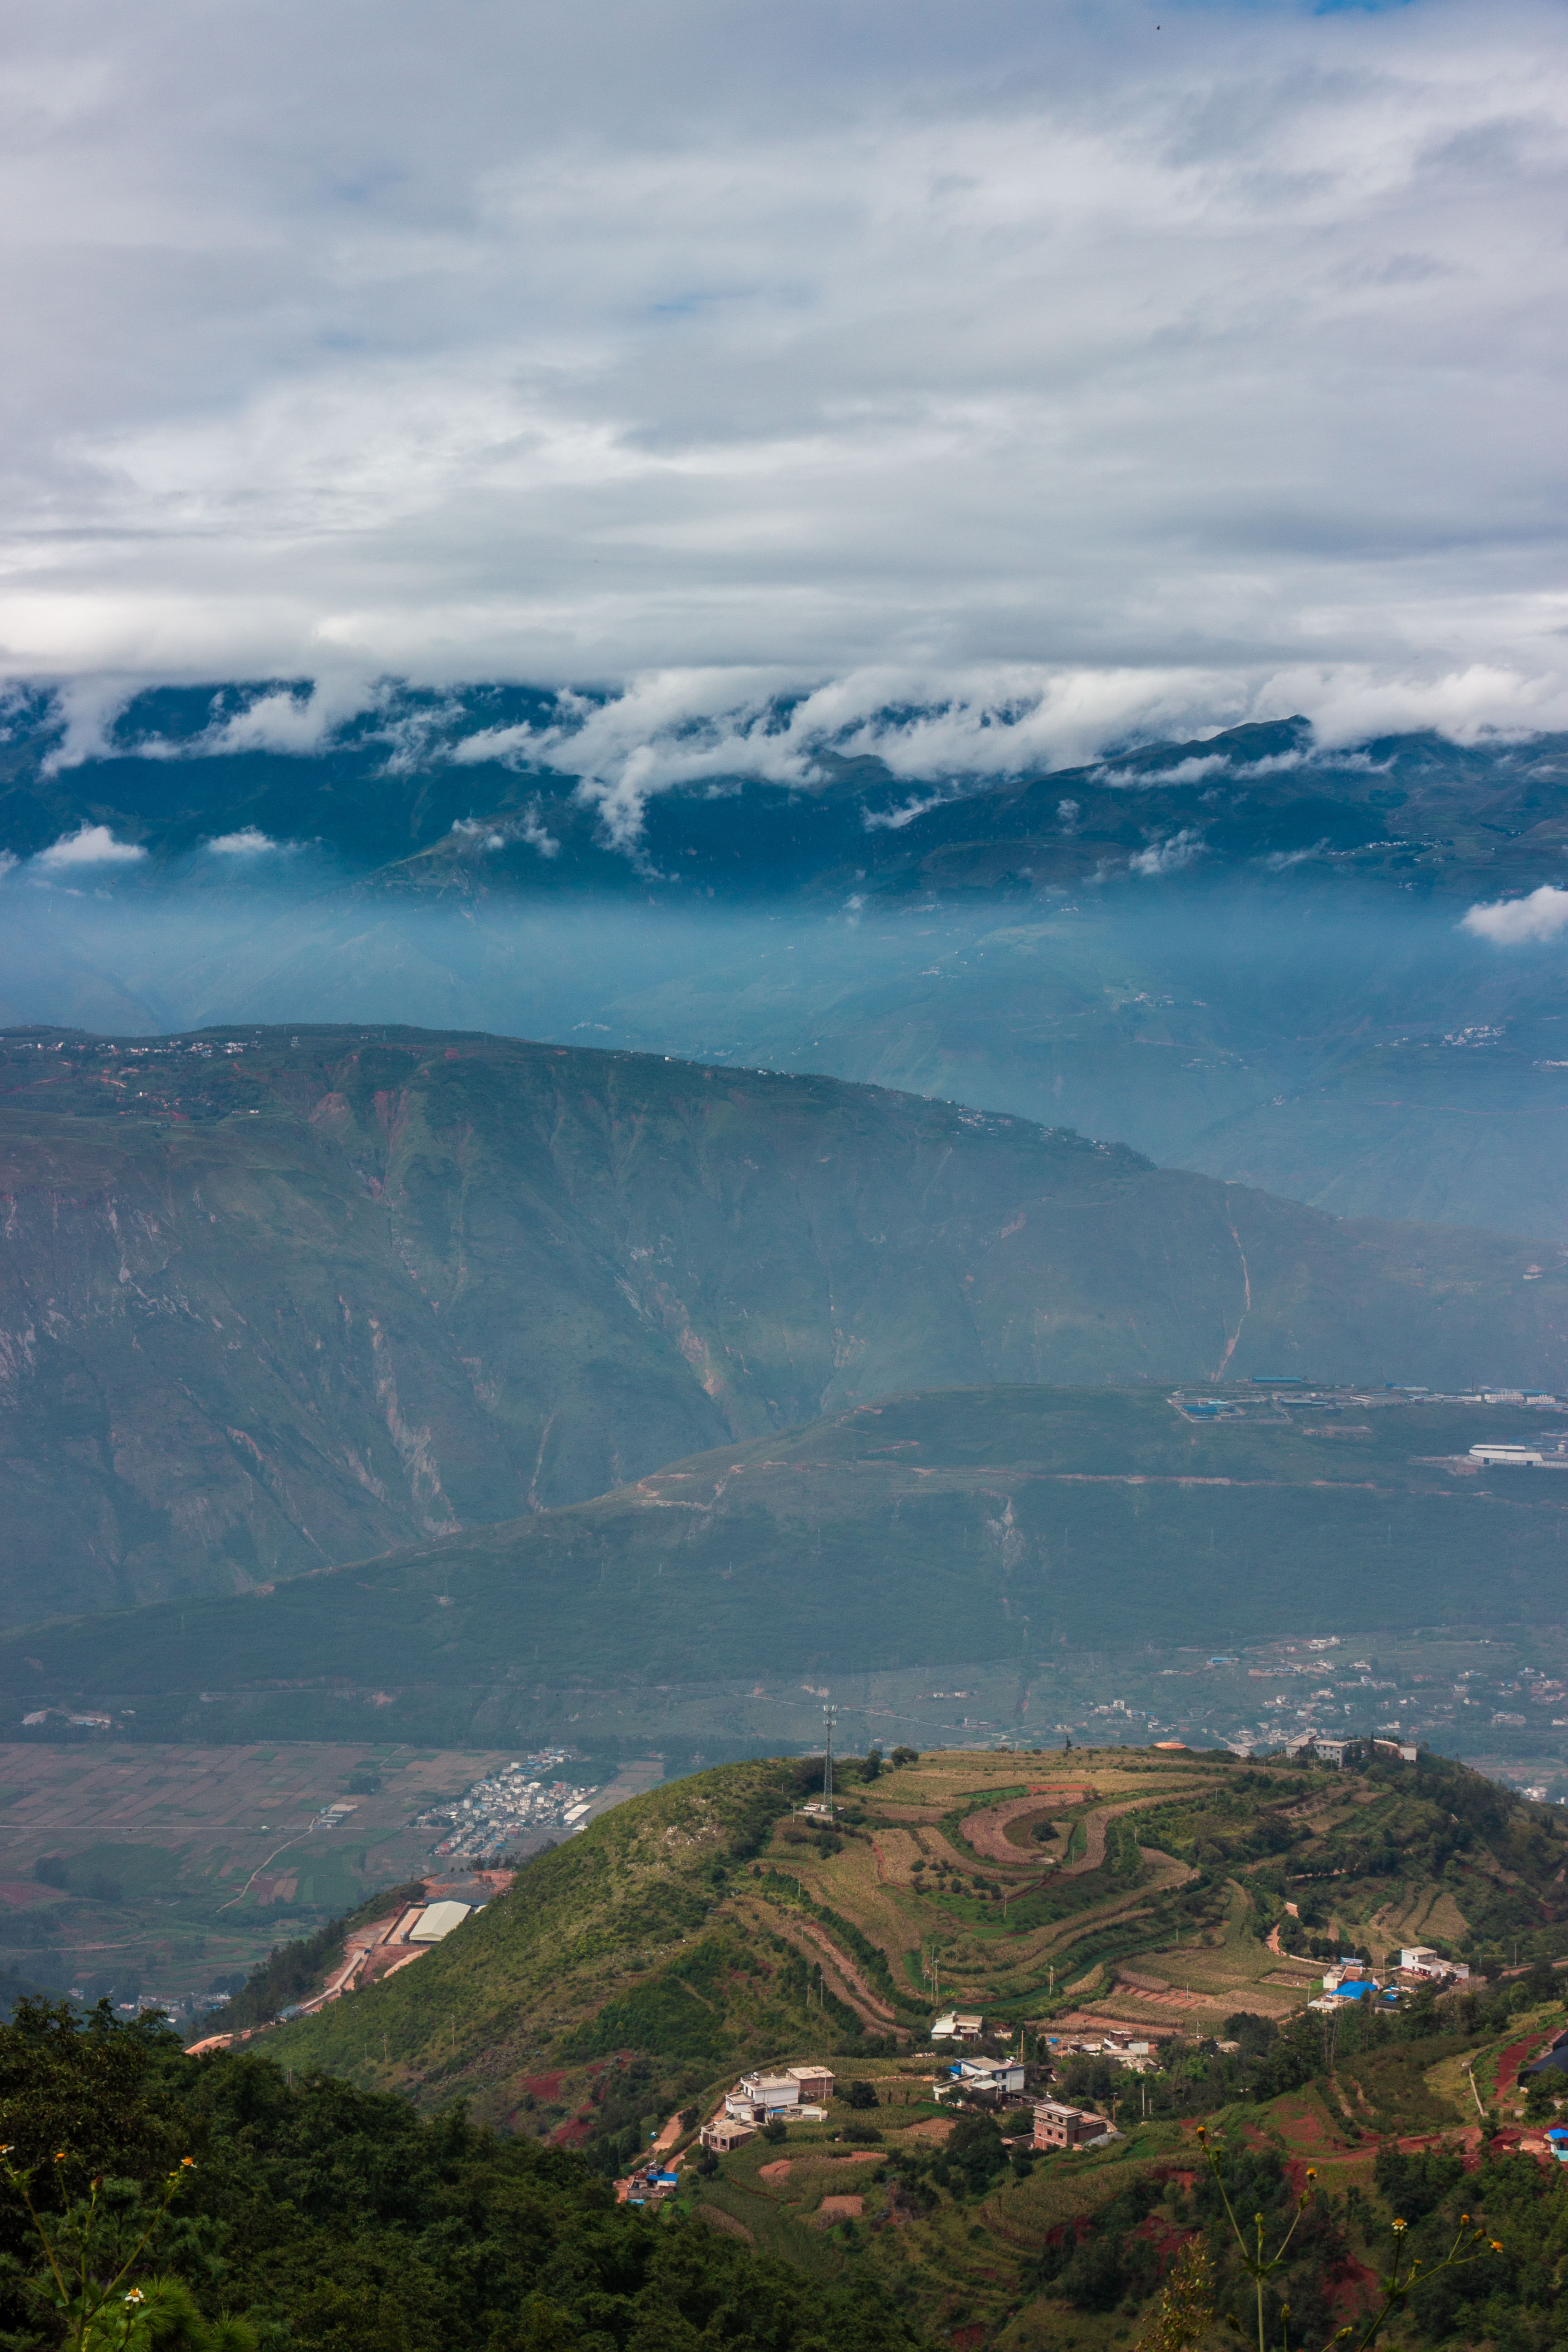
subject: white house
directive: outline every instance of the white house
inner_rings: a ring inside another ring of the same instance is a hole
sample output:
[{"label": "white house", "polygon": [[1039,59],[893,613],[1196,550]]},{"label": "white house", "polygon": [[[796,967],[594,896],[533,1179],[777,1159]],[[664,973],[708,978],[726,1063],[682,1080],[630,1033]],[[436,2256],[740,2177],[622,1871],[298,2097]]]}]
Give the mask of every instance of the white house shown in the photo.
[{"label": "white house", "polygon": [[994,2060],[979,2057],[961,2057],[952,2065],[950,2072],[952,2078],[965,2087],[993,2091],[1000,2095],[1013,2095],[1024,2092],[1026,2070],[1022,2060],[1006,2058]]},{"label": "white house", "polygon": [[814,2113],[817,2111],[816,2104],[830,2097],[834,2080],[831,2071],[817,2063],[805,2063],[771,2073],[759,2071],[745,2074],[725,2099],[725,2114],[733,2121],[754,2125],[803,2113],[810,2102]]},{"label": "white house", "polygon": [[931,2028],[931,2039],[979,2040],[984,2021],[981,2014],[950,2011],[937,2017]]},{"label": "white house", "polygon": [[1398,1965],[1402,1972],[1430,1979],[1439,1979],[1451,1977],[1461,1982],[1468,1982],[1470,1972],[1467,1965],[1447,1961],[1431,1948],[1412,1947],[1401,1948]]}]

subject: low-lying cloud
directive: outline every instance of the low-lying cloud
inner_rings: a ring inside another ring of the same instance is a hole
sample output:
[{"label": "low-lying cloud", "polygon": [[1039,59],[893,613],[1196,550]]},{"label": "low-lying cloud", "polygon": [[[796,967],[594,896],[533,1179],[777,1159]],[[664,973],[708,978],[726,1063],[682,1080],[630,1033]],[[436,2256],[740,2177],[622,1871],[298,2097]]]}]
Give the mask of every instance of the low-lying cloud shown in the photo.
[{"label": "low-lying cloud", "polygon": [[1462,928],[1474,935],[1503,946],[1553,941],[1568,930],[1568,889],[1544,884],[1521,898],[1473,905],[1462,919]]}]

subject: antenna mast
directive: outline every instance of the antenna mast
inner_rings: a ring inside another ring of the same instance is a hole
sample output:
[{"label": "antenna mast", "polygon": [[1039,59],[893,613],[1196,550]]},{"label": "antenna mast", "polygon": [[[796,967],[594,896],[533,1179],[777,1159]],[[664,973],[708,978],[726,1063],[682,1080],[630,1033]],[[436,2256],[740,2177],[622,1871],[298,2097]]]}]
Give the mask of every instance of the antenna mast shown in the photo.
[{"label": "antenna mast", "polygon": [[825,1705],[823,1710],[826,1736],[824,1787],[824,1801],[826,1811],[831,1814],[834,1800],[833,1751],[832,1746],[834,1723],[838,1709],[835,1705]]}]

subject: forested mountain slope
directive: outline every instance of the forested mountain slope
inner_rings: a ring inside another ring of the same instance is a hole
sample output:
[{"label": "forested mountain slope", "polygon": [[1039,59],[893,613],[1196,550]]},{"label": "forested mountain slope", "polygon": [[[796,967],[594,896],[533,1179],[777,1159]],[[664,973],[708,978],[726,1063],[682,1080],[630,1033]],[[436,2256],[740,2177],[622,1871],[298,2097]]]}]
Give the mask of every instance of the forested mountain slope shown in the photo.
[{"label": "forested mountain slope", "polygon": [[13,1031],[1,1045],[0,1496],[10,1529],[1,1603],[12,1620],[158,1596],[235,1589],[600,1492],[682,1454],[901,1389],[957,1381],[1104,1381],[1299,1370],[1326,1378],[1552,1386],[1563,1360],[1568,1254],[1460,1230],[1350,1223],[1063,1131],[871,1088],[457,1034],[334,1030],[215,1034],[157,1044]]}]

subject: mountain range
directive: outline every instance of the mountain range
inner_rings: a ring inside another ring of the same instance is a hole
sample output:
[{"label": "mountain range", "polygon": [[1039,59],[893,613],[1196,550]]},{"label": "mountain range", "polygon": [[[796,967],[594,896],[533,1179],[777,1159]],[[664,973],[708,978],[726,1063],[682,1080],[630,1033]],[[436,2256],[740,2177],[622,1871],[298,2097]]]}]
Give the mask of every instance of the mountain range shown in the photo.
[{"label": "mountain range", "polygon": [[[696,758],[689,781],[618,798],[589,755],[585,722],[605,698],[483,684],[445,694],[386,687],[333,725],[311,721],[310,685],[274,681],[146,689],[129,698],[86,747],[68,748],[63,706],[47,690],[13,694],[0,746],[0,850],[25,860],[89,825],[148,854],[148,877],[210,845],[317,845],[349,872],[392,892],[644,895],[650,886],[689,898],[1032,898],[1047,889],[1094,887],[1114,874],[1287,870],[1304,865],[1402,890],[1502,894],[1560,877],[1568,844],[1568,737],[1457,744],[1426,731],[1321,749],[1303,718],[1232,728],[1195,740],[1134,744],[1067,769],[1028,763],[980,777],[933,751],[915,777],[847,737],[794,751],[782,780],[773,772],[792,706],[783,700],[737,741],[732,768]],[[706,740],[696,722],[670,738],[675,767]],[[884,713],[889,722],[940,721],[940,711]]]},{"label": "mountain range", "polygon": [[1297,1372],[1315,1379],[1550,1388],[1563,1358],[1568,1252],[1464,1231],[1342,1222],[1252,1189],[1157,1167],[1126,1148],[879,1088],[458,1034],[323,1029],[121,1040],[9,1032],[0,1045],[5,1383],[0,1474],[9,1531],[3,1600],[10,1622],[142,1600],[232,1591],[596,1495],[697,1450],[749,1439],[896,1391],[963,1382],[1124,1383]]}]

